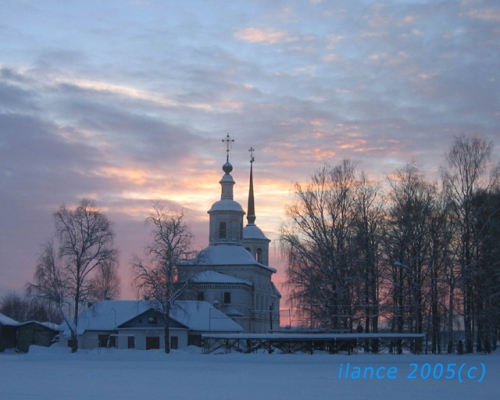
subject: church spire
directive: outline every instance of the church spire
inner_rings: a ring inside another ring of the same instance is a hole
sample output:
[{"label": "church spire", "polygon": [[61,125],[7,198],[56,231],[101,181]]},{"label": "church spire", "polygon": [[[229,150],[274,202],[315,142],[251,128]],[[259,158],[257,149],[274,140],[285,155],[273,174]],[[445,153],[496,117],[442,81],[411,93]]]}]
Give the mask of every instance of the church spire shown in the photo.
[{"label": "church spire", "polygon": [[249,150],[250,154],[251,152],[250,163],[250,173],[249,194],[248,201],[247,218],[248,224],[254,224],[256,218],[255,213],[254,191],[253,188],[253,166],[254,158],[253,154],[254,150],[252,146]]},{"label": "church spire", "polygon": [[231,145],[234,141],[234,139],[231,139],[228,133],[225,139],[221,140],[226,146],[226,162],[222,168],[225,173],[220,182],[222,191],[221,192],[221,200],[233,200],[233,187],[235,183],[230,173],[232,172],[233,168],[229,161],[229,154]]}]

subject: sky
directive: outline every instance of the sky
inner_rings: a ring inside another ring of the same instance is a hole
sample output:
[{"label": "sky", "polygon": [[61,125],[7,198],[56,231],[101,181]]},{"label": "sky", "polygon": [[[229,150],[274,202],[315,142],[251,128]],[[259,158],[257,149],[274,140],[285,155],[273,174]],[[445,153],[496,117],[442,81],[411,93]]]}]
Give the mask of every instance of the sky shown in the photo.
[{"label": "sky", "polygon": [[55,233],[53,214],[62,204],[73,208],[83,197],[92,198],[113,223],[120,255],[123,299],[136,298],[130,283],[132,256],[141,254],[150,239],[148,226],[143,225],[154,199],[173,209],[185,208],[187,221],[195,235],[195,249],[208,245],[208,209],[221,196],[219,183],[226,154],[222,141],[228,132],[234,140],[230,155],[235,182],[235,198],[246,210],[251,147],[255,148],[254,176],[257,224],[273,242],[271,259],[278,272],[274,280],[280,289],[286,267],[276,243],[287,205],[293,201],[293,183],[306,181],[317,168],[350,158],[372,178],[384,182],[386,176],[413,159],[431,179],[439,179],[439,168],[446,165],[445,154],[458,135],[476,135],[495,143],[492,160],[500,160],[500,6],[496,0],[404,0],[378,1],[364,0],[228,1],[109,0],[104,1],[0,0],[0,297],[11,291],[20,291],[32,277],[42,245]]}]

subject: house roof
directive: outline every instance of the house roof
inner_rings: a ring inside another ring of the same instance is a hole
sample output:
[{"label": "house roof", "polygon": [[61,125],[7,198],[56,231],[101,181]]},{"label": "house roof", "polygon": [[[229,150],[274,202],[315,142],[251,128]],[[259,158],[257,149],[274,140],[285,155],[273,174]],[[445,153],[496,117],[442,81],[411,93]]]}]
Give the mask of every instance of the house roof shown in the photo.
[{"label": "house roof", "polygon": [[5,325],[14,326],[18,326],[19,324],[19,323],[11,318],[6,316],[6,315],[0,313],[0,324]]},{"label": "house roof", "polygon": [[[78,320],[78,334],[80,335],[87,330],[114,330],[118,326],[147,311],[153,307],[150,301],[109,300],[104,300],[93,305],[80,313]],[[66,333],[69,329],[65,321],[58,328]],[[73,325],[73,320],[69,322]]]},{"label": "house roof", "polygon": [[251,286],[253,286],[252,282],[245,280],[229,275],[210,270],[204,271],[197,274],[193,277],[192,282],[197,283],[226,283],[241,284],[245,284]]},{"label": "house roof", "polygon": [[[78,325],[78,336],[88,330],[97,331],[112,331],[141,314],[151,309],[154,309],[154,301],[149,301],[141,300],[137,301],[127,300],[105,300],[95,304],[91,307],[79,314]],[[176,321],[188,327],[190,330],[212,332],[240,332],[244,329],[233,321],[229,317],[206,302],[194,301],[177,301],[175,306],[171,310],[170,317]],[[57,329],[68,335],[69,329],[64,321]]]},{"label": "house roof", "polygon": [[52,330],[57,331],[58,329],[58,325],[54,323],[48,322],[42,322],[34,320],[30,320],[32,321],[28,321],[20,323],[19,322],[19,326],[24,326],[30,324],[37,324],[45,327]]}]

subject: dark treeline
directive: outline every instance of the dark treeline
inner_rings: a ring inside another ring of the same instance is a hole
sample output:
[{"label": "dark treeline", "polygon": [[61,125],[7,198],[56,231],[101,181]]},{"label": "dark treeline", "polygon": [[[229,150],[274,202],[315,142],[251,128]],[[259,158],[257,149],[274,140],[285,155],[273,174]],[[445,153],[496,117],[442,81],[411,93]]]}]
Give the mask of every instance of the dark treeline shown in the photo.
[{"label": "dark treeline", "polygon": [[[478,138],[458,137],[447,154],[447,166],[442,168],[441,182],[429,182],[415,162],[407,164],[387,178],[387,185],[371,180],[365,173],[357,171],[355,163],[347,159],[335,166],[325,166],[314,173],[307,185],[295,184],[296,202],[287,209],[287,221],[282,227],[280,239],[283,251],[288,260],[287,277],[291,306],[297,309],[303,325],[339,331],[363,328],[365,332],[378,332],[382,329],[397,333],[427,333],[428,346],[433,353],[457,351],[457,340],[463,338],[464,352],[489,351],[496,347],[500,331],[500,168],[489,168],[492,144]],[[378,352],[375,340],[370,350]]]}]

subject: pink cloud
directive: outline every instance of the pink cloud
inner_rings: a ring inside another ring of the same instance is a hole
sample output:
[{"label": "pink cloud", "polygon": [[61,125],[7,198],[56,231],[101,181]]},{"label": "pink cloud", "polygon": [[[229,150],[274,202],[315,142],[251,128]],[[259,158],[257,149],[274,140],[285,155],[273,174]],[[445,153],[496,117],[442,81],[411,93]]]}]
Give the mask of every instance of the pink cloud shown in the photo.
[{"label": "pink cloud", "polygon": [[235,32],[234,36],[238,39],[249,42],[254,43],[272,44],[281,43],[288,43],[295,42],[299,40],[299,38],[290,34],[290,32],[286,31],[276,31],[272,29],[267,29],[263,30],[255,28],[248,28]]},{"label": "pink cloud", "polygon": [[472,10],[467,13],[470,18],[480,20],[493,21],[500,22],[500,9],[490,8],[489,9],[477,10]]}]

